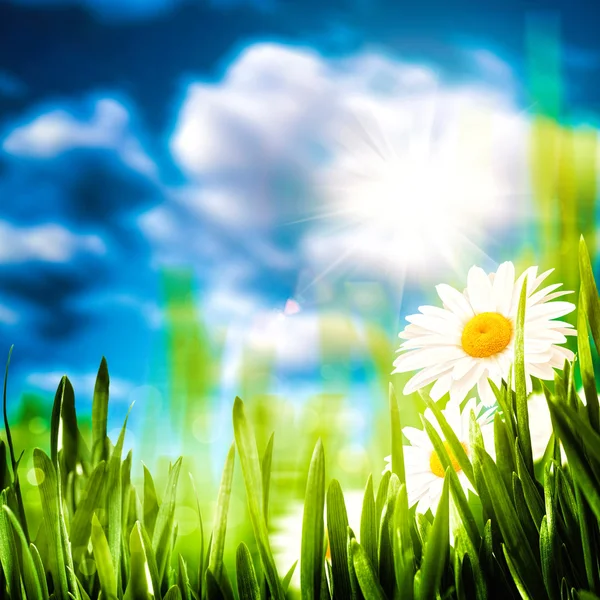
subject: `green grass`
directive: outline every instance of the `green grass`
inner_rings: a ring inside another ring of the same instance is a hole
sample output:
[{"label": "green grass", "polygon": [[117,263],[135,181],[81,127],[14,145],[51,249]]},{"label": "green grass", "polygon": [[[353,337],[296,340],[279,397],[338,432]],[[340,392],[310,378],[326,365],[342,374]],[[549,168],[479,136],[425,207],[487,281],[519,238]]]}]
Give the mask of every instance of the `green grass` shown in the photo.
[{"label": "green grass", "polygon": [[[41,505],[41,523],[32,524],[19,482],[21,456],[17,455],[6,414],[6,378],[3,403],[6,442],[0,443],[0,598],[132,600],[154,598],[169,600],[258,599],[296,597],[306,600],[525,598],[560,600],[600,598],[600,433],[598,397],[589,332],[596,346],[600,341],[600,302],[584,241],[580,245],[580,275],[578,360],[558,374],[553,386],[544,386],[554,428],[553,448],[541,465],[533,463],[525,394],[523,340],[524,295],[519,312],[514,393],[505,384],[496,391],[500,408],[495,421],[496,462],[485,451],[478,423],[471,416],[471,454],[466,454],[435,403],[424,395],[447,440],[447,447],[430,423],[423,423],[446,471],[442,495],[435,514],[418,515],[408,507],[398,399],[390,389],[389,429],[391,433],[392,470],[375,487],[372,476],[367,480],[359,532],[349,528],[343,490],[333,473],[325,473],[327,447],[317,442],[308,469],[299,561],[286,572],[278,572],[269,537],[269,507],[271,466],[278,447],[271,437],[263,455],[259,455],[254,425],[242,400],[235,398],[232,415],[235,440],[225,461],[210,533],[199,511],[206,498],[197,499],[199,531],[194,555],[178,552],[177,492],[184,469],[181,458],[170,465],[165,490],[157,490],[154,477],[145,466],[141,485],[132,483],[132,454],[122,455],[127,419],[114,445],[107,436],[109,375],[105,361],[100,366],[93,400],[91,436],[83,435],[78,426],[73,389],[66,376],[59,385],[52,410],[49,453],[34,448],[33,461]],[[252,536],[238,540],[234,564],[225,559],[234,471],[239,468],[243,474]],[[476,504],[465,494],[452,467],[448,446],[481,499]],[[299,570],[301,591],[289,589],[295,569]],[[575,375],[582,380],[586,404],[577,396]],[[562,464],[558,441],[563,445],[569,463]]]}]

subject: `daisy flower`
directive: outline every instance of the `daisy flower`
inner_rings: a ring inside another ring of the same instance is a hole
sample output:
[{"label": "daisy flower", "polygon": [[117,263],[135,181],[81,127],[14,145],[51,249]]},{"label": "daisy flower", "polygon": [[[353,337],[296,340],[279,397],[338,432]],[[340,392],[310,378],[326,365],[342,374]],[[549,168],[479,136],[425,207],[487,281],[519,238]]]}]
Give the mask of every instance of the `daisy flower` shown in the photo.
[{"label": "daisy flower", "polygon": [[567,301],[551,301],[570,292],[556,290],[563,284],[554,284],[537,291],[541,284],[553,270],[537,275],[538,267],[530,267],[515,282],[515,269],[511,262],[502,263],[496,273],[486,274],[481,268],[474,266],[469,270],[466,290],[462,293],[447,284],[438,285],[436,289],[444,307],[424,306],[419,308],[420,313],[406,318],[409,324],[398,336],[405,340],[394,363],[396,373],[420,370],[406,384],[403,394],[409,394],[433,382],[430,397],[436,400],[449,393],[452,401],[461,402],[476,385],[480,398],[486,406],[492,406],[496,400],[487,379],[500,386],[502,379],[506,380],[514,358],[514,346],[517,313],[523,281],[527,277],[526,307],[524,332],[525,368],[528,394],[532,389],[531,376],[546,380],[554,379],[553,368],[562,368],[565,360],[574,360],[572,351],[558,345],[565,343],[567,335],[577,335],[570,323],[554,320],[574,311],[575,305]]},{"label": "daisy flower", "polygon": [[[410,507],[418,503],[417,512],[425,514],[429,508],[434,514],[441,496],[445,472],[440,459],[427,433],[423,430],[411,427],[404,427],[403,432],[410,442],[410,446],[403,446],[408,500]],[[495,409],[482,410],[481,404],[478,408],[473,397],[467,403],[461,414],[458,403],[450,403],[442,413],[468,455],[472,455],[469,439],[469,426],[471,409],[474,411],[481,429],[486,451],[495,458],[493,436],[493,416]],[[433,425],[443,441],[459,480],[464,490],[475,491],[453,455],[437,421],[431,410],[427,409],[424,414],[424,418]],[[391,455],[384,459],[388,463],[384,471],[391,470]]]}]

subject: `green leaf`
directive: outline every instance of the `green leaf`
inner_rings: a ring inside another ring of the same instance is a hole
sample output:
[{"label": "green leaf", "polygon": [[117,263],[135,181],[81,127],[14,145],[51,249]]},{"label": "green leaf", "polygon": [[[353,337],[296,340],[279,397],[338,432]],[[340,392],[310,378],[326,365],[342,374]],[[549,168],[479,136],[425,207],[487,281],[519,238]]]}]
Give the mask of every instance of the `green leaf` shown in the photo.
[{"label": "green leaf", "polygon": [[514,506],[500,476],[496,465],[482,447],[476,446],[474,450],[481,463],[486,486],[497,518],[497,522],[515,567],[530,594],[536,599],[540,593],[545,595],[545,590],[538,564],[538,560],[533,551],[523,529]]},{"label": "green leaf", "polygon": [[546,515],[544,515],[541,526],[539,539],[542,573],[548,596],[552,600],[558,600],[559,596],[558,584],[556,576],[555,547],[555,542],[553,538],[553,534],[549,531],[548,524],[548,520]]},{"label": "green leaf", "polygon": [[124,600],[147,600],[153,597],[154,593],[152,582],[147,579],[146,570],[147,561],[143,543],[140,523],[137,521],[130,535],[130,543],[129,547],[130,555],[130,574],[129,579],[125,593]]},{"label": "green leaf", "polygon": [[[473,467],[460,440],[458,438],[452,428],[448,423],[442,412],[434,401],[422,393],[423,399],[434,415],[439,424],[446,441],[453,455],[467,478],[472,485],[475,485]],[[422,420],[427,421],[423,417]]]},{"label": "green leaf", "polygon": [[220,583],[222,588],[225,589],[222,582],[223,576],[223,558],[225,543],[227,523],[227,518],[231,493],[234,466],[235,452],[235,445],[232,444],[228,453],[224,467],[214,520],[213,535],[213,541],[209,561],[209,568],[217,581]]},{"label": "green leaf", "polygon": [[383,589],[387,596],[392,596],[396,585],[395,578],[393,548],[393,534],[394,517],[396,502],[399,491],[401,485],[396,474],[393,473],[389,481],[387,499],[382,513],[379,531],[379,578]]},{"label": "green leaf", "polygon": [[93,464],[96,464],[103,460],[108,461],[109,455],[107,440],[107,426],[108,412],[109,390],[110,381],[106,359],[103,356],[97,375],[94,392],[92,406],[92,456]]},{"label": "green leaf", "polygon": [[523,493],[525,500],[533,521],[538,531],[539,531],[544,513],[544,505],[539,493],[538,489],[526,466],[517,440],[515,442],[515,450],[517,473],[523,487]]},{"label": "green leaf", "polygon": [[[163,599],[164,600],[182,600],[181,592],[178,586],[178,585],[175,584],[169,588]],[[212,597],[209,596],[209,599],[212,600]]]},{"label": "green leaf", "polygon": [[[6,365],[3,389],[3,412],[4,424],[12,467],[14,483],[14,490],[16,498],[19,521],[21,522],[26,537],[29,541],[29,535],[25,515],[26,515],[23,502],[18,472],[18,466],[19,460],[16,459],[11,430],[9,424],[7,410],[7,388],[9,367],[14,346],[11,346],[9,352]],[[3,459],[2,464],[5,464]]]},{"label": "green leaf", "polygon": [[323,555],[324,535],[325,474],[325,463],[323,447],[320,438],[314,450],[310,465],[306,489],[303,520],[300,567],[301,591],[303,600],[315,600],[319,598],[321,593],[321,581],[324,559]]},{"label": "green leaf", "polygon": [[49,600],[49,593],[46,578],[46,572],[39,552],[36,546],[31,543],[29,547],[31,554],[35,567],[40,585],[41,591],[41,596],[42,600]]},{"label": "green leaf", "polygon": [[398,476],[400,483],[406,483],[405,467],[403,449],[403,437],[397,401],[393,386],[390,382],[389,387],[389,400],[390,408],[391,428],[392,472]]},{"label": "green leaf", "polygon": [[284,600],[284,595],[279,578],[269,543],[267,526],[264,517],[262,485],[262,476],[256,441],[253,430],[246,416],[243,402],[236,396],[233,412],[233,423],[236,443],[238,450],[246,487],[250,516],[262,564],[269,587],[274,600]]},{"label": "green leaf", "polygon": [[377,565],[378,545],[378,520],[376,516],[376,509],[374,495],[372,475],[369,475],[368,481],[365,490],[362,508],[360,527],[360,542],[369,557],[373,565]]},{"label": "green leaf", "polygon": [[423,551],[423,558],[421,566],[421,581],[419,587],[419,598],[426,600],[433,598],[440,592],[440,586],[444,569],[449,559],[449,505],[448,468],[444,481],[442,492],[435,516],[433,524]]},{"label": "green leaf", "polygon": [[19,542],[20,550],[19,555],[20,567],[26,594],[30,598],[40,598],[43,596],[34,561],[26,538],[22,528],[17,518],[7,505],[3,505],[2,508],[5,512],[13,528]]},{"label": "green leaf", "polygon": [[373,566],[365,550],[356,540],[351,540],[351,546],[352,558],[357,578],[363,595],[366,600],[387,600],[384,591],[379,583]]},{"label": "green leaf", "polygon": [[149,535],[153,535],[155,524],[159,509],[159,504],[154,482],[151,474],[145,464],[143,464],[144,480],[143,513],[144,521],[144,525]]},{"label": "green leaf", "polygon": [[284,577],[282,581],[282,586],[284,593],[287,593],[292,578],[299,561],[297,559],[290,568]]},{"label": "green leaf", "polygon": [[514,447],[510,440],[506,425],[498,412],[494,416],[494,439],[496,463],[505,485],[509,490],[512,484],[512,474],[517,471],[514,454]]},{"label": "green leaf", "polygon": [[44,525],[48,542],[48,553],[50,557],[49,565],[55,587],[54,595],[59,600],[67,600],[69,590],[67,581],[63,539],[61,534],[59,484],[55,468],[50,459],[45,453],[36,448],[34,452],[34,465],[37,482],[40,493]]},{"label": "green leaf", "polygon": [[504,557],[509,570],[512,577],[515,585],[520,595],[523,600],[534,600],[535,596],[531,596],[528,592],[525,584],[521,575],[514,564],[513,560],[510,554],[507,550],[505,545],[503,543],[502,548]]},{"label": "green leaf", "polygon": [[263,487],[263,503],[265,523],[268,525],[268,518],[269,496],[271,473],[273,452],[274,434],[271,434],[261,464],[261,468]]},{"label": "green leaf", "polygon": [[393,547],[395,574],[399,597],[405,600],[412,600],[414,590],[413,583],[415,572],[415,558],[411,530],[413,526],[413,521],[409,512],[406,485],[401,484],[397,496],[394,514],[393,537]]},{"label": "green leaf", "polygon": [[517,316],[515,339],[515,363],[514,367],[515,381],[517,430],[519,443],[527,471],[533,475],[534,471],[533,458],[529,425],[529,420],[526,385],[524,339],[524,330],[527,294],[527,277],[525,277],[522,287]]},{"label": "green leaf", "polygon": [[[20,569],[18,561],[18,553],[13,531],[9,523],[8,513],[4,510],[0,510],[0,564],[6,580],[9,598],[14,598],[19,600],[22,597],[21,592]],[[7,506],[7,490],[0,492],[0,508],[5,509]]]},{"label": "green leaf", "polygon": [[381,519],[384,506],[387,500],[389,482],[392,474],[391,471],[385,471],[380,481],[377,491],[375,505],[376,503],[376,514],[377,522],[379,523]]},{"label": "green leaf", "polygon": [[186,564],[183,556],[179,553],[178,566],[179,566],[178,573],[178,581],[177,583],[181,592],[183,600],[192,600],[191,586],[190,583]]},{"label": "green leaf", "polygon": [[103,597],[107,600],[117,600],[117,587],[116,570],[113,563],[111,555],[110,547],[103,529],[95,513],[94,514],[92,520],[91,539],[96,565]]},{"label": "green leaf", "polygon": [[334,479],[330,484],[327,493],[327,529],[331,551],[331,559],[334,585],[333,590],[333,600],[347,600],[352,598],[349,571],[348,573],[347,539],[348,520],[342,490],[338,481]]},{"label": "green leaf", "polygon": [[[219,584],[209,568],[208,568],[206,572],[206,578],[207,600],[225,600],[225,596]],[[167,600],[167,597],[165,596],[164,600]]]},{"label": "green leaf", "polygon": [[202,591],[204,575],[204,534],[203,523],[199,499],[197,492],[195,483],[191,472],[189,475],[193,491],[196,501],[196,507],[198,515],[200,532],[199,537],[199,542],[200,548],[199,555],[197,579],[198,579],[197,594],[200,600],[202,597]]},{"label": "green leaf", "polygon": [[237,549],[236,556],[236,565],[238,592],[241,600],[260,600],[260,589],[256,575],[250,552],[245,544],[241,542]]},{"label": "green leaf", "polygon": [[174,543],[174,514],[176,503],[177,486],[182,463],[181,456],[174,464],[170,470],[164,495],[164,499],[159,509],[152,538],[152,545],[157,563],[159,577],[161,582],[167,571],[168,560]]},{"label": "green leaf", "polygon": [[99,504],[99,500],[102,492],[106,467],[106,463],[102,461],[97,465],[88,481],[71,523],[70,532],[70,538],[72,547],[76,557],[83,554],[86,550],[91,531],[92,516]]}]

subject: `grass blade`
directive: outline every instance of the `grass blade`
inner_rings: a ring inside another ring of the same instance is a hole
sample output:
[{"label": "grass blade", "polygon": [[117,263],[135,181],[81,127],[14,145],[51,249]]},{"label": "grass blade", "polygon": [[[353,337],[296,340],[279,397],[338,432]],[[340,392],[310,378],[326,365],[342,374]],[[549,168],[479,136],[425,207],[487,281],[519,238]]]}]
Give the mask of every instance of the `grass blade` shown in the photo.
[{"label": "grass blade", "polygon": [[300,568],[302,600],[317,600],[321,593],[321,582],[324,560],[323,554],[324,536],[325,473],[325,461],[322,443],[319,439],[314,450],[310,465],[306,489],[303,519]]},{"label": "grass blade", "polygon": [[373,566],[365,550],[356,540],[352,540],[350,545],[354,567],[358,582],[365,600],[387,600],[384,591],[379,583]]},{"label": "grass blade", "polygon": [[116,569],[113,562],[108,540],[100,523],[95,513],[92,519],[91,540],[97,570],[103,597],[107,600],[117,600],[117,586]]},{"label": "grass blade", "polygon": [[103,357],[100,364],[95,384],[92,406],[92,458],[93,464],[97,464],[103,460],[108,461],[109,456],[107,440],[107,430],[109,391],[110,381],[106,359]]},{"label": "grass blade", "polygon": [[401,483],[406,483],[405,469],[403,449],[403,437],[397,400],[393,386],[390,382],[389,389],[389,396],[391,427],[392,472],[397,475]]},{"label": "grass blade", "polygon": [[338,481],[334,479],[330,483],[327,494],[327,529],[331,551],[331,559],[334,585],[333,590],[333,600],[347,600],[352,598],[350,579],[348,568],[347,543],[348,519],[342,490]]},{"label": "grass blade", "polygon": [[236,558],[237,583],[240,600],[260,600],[260,587],[256,575],[250,552],[246,545],[242,542],[237,549]]},{"label": "grass blade", "polygon": [[246,415],[243,402],[236,396],[233,412],[233,421],[236,443],[238,450],[246,487],[250,516],[261,560],[267,581],[272,595],[275,600],[284,600],[284,594],[279,578],[270,546],[267,527],[264,517],[262,476],[255,435]]},{"label": "grass blade", "polygon": [[215,515],[213,531],[213,541],[210,554],[209,563],[209,568],[217,581],[221,584],[222,589],[226,589],[223,583],[223,557],[225,544],[227,521],[232,484],[234,467],[235,451],[235,445],[232,444],[228,453],[223,471]]},{"label": "grass blade", "polygon": [[362,508],[360,527],[360,543],[369,557],[373,565],[377,565],[378,551],[378,522],[376,516],[376,509],[374,495],[372,475],[369,475],[368,481],[365,490]]},{"label": "grass blade", "polygon": [[274,438],[274,434],[271,434],[262,460],[261,467],[263,486],[263,504],[265,521],[268,527],[268,518],[269,496],[272,462]]}]

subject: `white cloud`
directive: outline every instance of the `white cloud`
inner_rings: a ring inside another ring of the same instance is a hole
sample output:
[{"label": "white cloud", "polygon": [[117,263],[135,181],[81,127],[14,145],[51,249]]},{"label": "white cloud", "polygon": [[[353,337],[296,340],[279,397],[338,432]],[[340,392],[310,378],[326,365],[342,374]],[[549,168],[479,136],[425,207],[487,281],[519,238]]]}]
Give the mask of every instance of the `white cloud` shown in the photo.
[{"label": "white cloud", "polygon": [[[35,372],[28,375],[26,379],[27,383],[41,390],[51,392],[55,392],[59,385],[62,377],[66,374],[73,386],[76,395],[81,395],[90,397],[93,394],[97,373],[64,373],[56,371],[52,372]],[[135,387],[131,382],[119,378],[111,377],[109,390],[111,397],[115,399],[126,400],[131,392]]]},{"label": "white cloud", "polygon": [[0,221],[0,263],[19,263],[34,260],[57,263],[68,262],[77,252],[85,252],[100,255],[105,253],[106,249],[104,243],[97,235],[81,235],[75,234],[56,224],[47,224],[31,227],[18,227],[5,221]]},{"label": "white cloud", "polygon": [[[241,230],[264,241],[266,226],[282,225],[293,216],[306,222],[299,254],[288,260],[319,275],[342,266],[369,277],[375,270],[393,277],[419,267],[421,276],[433,276],[435,269],[423,271],[423,265],[456,265],[458,256],[468,264],[483,254],[476,246],[527,210],[527,119],[515,108],[509,83],[497,88],[485,82],[449,85],[429,66],[404,63],[369,50],[344,59],[326,59],[310,50],[267,43],[250,46],[232,63],[219,83],[194,83],[188,88],[171,141],[172,154],[181,168],[194,182],[193,191],[182,204],[193,219],[209,218],[234,231]],[[510,69],[487,50],[474,51],[472,59],[497,80],[509,81]],[[274,182],[281,173],[301,181],[304,187],[290,200]]]},{"label": "white cloud", "polygon": [[131,132],[129,113],[123,105],[111,98],[102,98],[95,101],[92,115],[86,120],[77,119],[68,110],[56,109],[42,113],[28,122],[13,129],[3,140],[2,147],[9,154],[34,158],[52,158],[74,148],[94,148],[114,150],[126,165],[149,176],[155,175],[156,167]]}]

